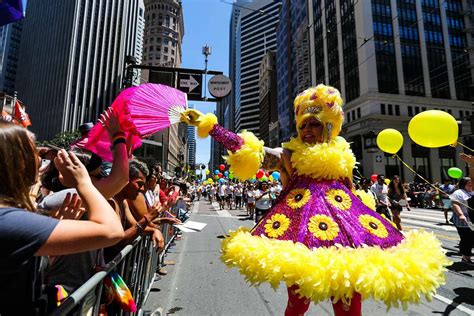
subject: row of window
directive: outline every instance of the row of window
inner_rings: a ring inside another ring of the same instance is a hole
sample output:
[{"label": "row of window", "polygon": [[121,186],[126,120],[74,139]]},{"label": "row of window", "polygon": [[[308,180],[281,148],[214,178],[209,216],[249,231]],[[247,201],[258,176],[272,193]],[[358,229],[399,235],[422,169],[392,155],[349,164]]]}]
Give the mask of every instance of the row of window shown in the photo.
[{"label": "row of window", "polygon": [[171,43],[171,46],[174,47],[176,46],[176,41],[168,39],[174,36],[173,35],[172,33],[167,34],[166,32],[162,32],[162,35],[166,36],[170,36],[168,38],[154,37],[149,37],[145,39],[145,44],[151,43],[155,43],[155,40],[157,44],[162,43],[165,45],[167,45]]},{"label": "row of window", "polygon": [[148,35],[154,35],[155,33],[158,35],[162,35],[162,34],[166,36],[167,35],[177,40],[178,36],[177,32],[172,32],[166,33],[168,32],[163,32],[163,28],[161,27],[152,27],[154,28],[147,27],[145,31],[145,34],[148,38]]},{"label": "row of window", "polygon": [[[164,61],[168,61],[168,57],[169,58],[167,55],[163,55],[157,54],[154,59],[152,54],[149,55],[145,55],[143,60],[144,60],[145,63],[148,60],[160,60],[162,56]],[[170,60],[173,65],[175,60],[173,57],[172,58],[171,56]]]},{"label": "row of window", "polygon": [[150,10],[156,10],[158,9],[165,10],[174,14],[178,14],[178,10],[175,8],[167,5],[161,4],[153,4],[149,6],[146,7],[147,11]]},{"label": "row of window", "polygon": [[361,118],[361,109],[359,106],[359,108],[351,110],[351,111],[346,113],[346,123],[348,123],[350,122]]},{"label": "row of window", "polygon": [[[390,104],[380,103],[380,112],[382,115],[399,116],[401,115],[400,110],[400,105],[396,104]],[[346,113],[346,123],[352,122],[361,118],[361,109],[360,107],[350,111]],[[413,106],[407,106],[408,116],[412,117],[420,113],[427,110],[427,107]],[[463,110],[459,110],[459,114],[458,119],[467,119],[470,115],[474,115],[474,111]],[[440,110],[448,113],[452,115],[452,110],[448,109],[434,108],[434,110]]]},{"label": "row of window", "polygon": [[[156,46],[156,51],[153,45],[148,48],[149,47],[144,47],[144,52],[146,53],[147,51],[151,52],[155,52],[155,51],[161,52],[161,46]],[[172,49],[170,51],[168,47],[163,47],[163,52],[166,53],[171,52],[171,55],[175,55],[175,51],[176,50]]]}]

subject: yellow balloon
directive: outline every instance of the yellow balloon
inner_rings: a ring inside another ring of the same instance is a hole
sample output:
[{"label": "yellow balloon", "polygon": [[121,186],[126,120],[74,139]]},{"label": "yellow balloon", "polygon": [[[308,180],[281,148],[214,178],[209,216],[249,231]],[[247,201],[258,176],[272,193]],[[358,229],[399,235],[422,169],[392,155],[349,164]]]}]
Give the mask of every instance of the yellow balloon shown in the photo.
[{"label": "yellow balloon", "polygon": [[389,180],[391,179],[385,179],[384,182],[386,185],[389,185],[391,181]]},{"label": "yellow balloon", "polygon": [[207,176],[210,172],[207,168],[205,172],[206,174]]},{"label": "yellow balloon", "polygon": [[454,117],[446,112],[437,110],[428,110],[430,111],[425,111],[418,114],[411,119],[408,126],[408,133],[411,139],[418,145],[430,148],[436,148],[451,145],[456,143],[458,138],[458,125]]},{"label": "yellow balloon", "polygon": [[403,144],[403,137],[401,133],[397,130],[393,129],[383,129],[378,135],[376,141],[379,148],[383,151],[388,153],[393,154],[397,153],[399,151]]}]

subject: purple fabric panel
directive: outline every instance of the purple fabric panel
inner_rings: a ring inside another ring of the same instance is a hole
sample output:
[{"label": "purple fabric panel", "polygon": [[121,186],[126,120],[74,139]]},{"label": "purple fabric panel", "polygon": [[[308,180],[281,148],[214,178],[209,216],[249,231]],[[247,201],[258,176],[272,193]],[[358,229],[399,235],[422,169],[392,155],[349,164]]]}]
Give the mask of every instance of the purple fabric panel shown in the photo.
[{"label": "purple fabric panel", "polygon": [[[252,229],[252,234],[258,236],[263,235],[268,236],[265,232],[265,226],[267,219],[269,219],[275,214],[283,214],[288,217],[290,221],[290,225],[284,234],[276,239],[285,240],[289,240],[305,244],[308,248],[329,247],[338,244],[346,247],[377,246],[384,248],[388,248],[399,244],[403,239],[403,235],[389,222],[383,218],[377,213],[366,206],[344,185],[342,181],[334,180],[318,180],[308,177],[296,176],[289,184],[287,189],[281,194],[275,205],[259,223]],[[330,241],[318,239],[308,228],[309,219],[315,215],[325,215],[331,218],[339,226],[339,232],[336,238]],[[360,222],[358,217],[362,215],[369,215],[379,220],[388,232],[388,236],[381,238],[367,230]],[[338,189],[343,191],[351,198],[351,205],[349,209],[345,210],[340,209],[328,202],[326,194],[330,189]],[[308,202],[299,209],[294,209],[289,206],[287,202],[287,195],[294,189],[307,189],[311,192],[311,196]]]},{"label": "purple fabric panel", "polygon": [[220,143],[227,149],[233,152],[234,153],[242,147],[243,143],[243,139],[239,136],[231,131],[227,130],[218,124],[215,124],[213,128],[209,133],[210,136]]}]

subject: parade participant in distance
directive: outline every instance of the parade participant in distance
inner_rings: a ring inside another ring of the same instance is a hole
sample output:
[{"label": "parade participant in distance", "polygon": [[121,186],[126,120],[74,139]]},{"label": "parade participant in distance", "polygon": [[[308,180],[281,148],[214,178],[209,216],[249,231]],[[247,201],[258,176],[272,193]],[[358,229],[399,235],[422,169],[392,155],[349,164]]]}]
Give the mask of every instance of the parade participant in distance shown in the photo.
[{"label": "parade participant in distance", "polygon": [[472,249],[474,246],[474,232],[470,227],[472,227],[474,219],[470,218],[469,209],[469,199],[473,199],[473,187],[471,178],[467,177],[460,178],[458,185],[458,190],[454,191],[450,196],[452,203],[453,215],[451,219],[457,230],[460,237],[460,252],[462,255],[462,262],[474,266],[474,263],[471,259],[472,253]]},{"label": "parade participant in distance", "polygon": [[245,131],[237,135],[220,127],[214,114],[203,114],[195,110],[185,110],[182,120],[197,127],[199,137],[210,135],[228,149],[227,163],[235,177],[245,180],[253,177],[263,161],[263,168],[269,171],[279,170],[284,189],[275,204],[252,230],[241,228],[223,241],[222,258],[227,265],[237,267],[253,285],[268,282],[276,289],[282,281],[287,285],[289,298],[285,315],[301,315],[306,312],[311,301],[316,303],[331,298],[336,315],[361,315],[361,299],[371,297],[381,300],[389,307],[419,302],[422,295],[430,297],[444,280],[443,271],[448,262],[438,240],[430,234],[420,231],[411,231],[403,235],[379,214],[373,211],[357,198],[352,187],[352,171],[355,165],[355,158],[346,141],[338,136],[343,122],[342,99],[338,91],[334,88],[322,85],[303,91],[295,100],[294,107],[298,135],[278,149],[263,148],[263,143],[251,133]]},{"label": "parade participant in distance", "polygon": [[398,175],[394,175],[388,186],[388,192],[387,196],[388,196],[390,203],[390,209],[392,213],[393,217],[393,221],[395,224],[398,230],[402,231],[401,220],[400,215],[403,209],[403,207],[407,207],[407,210],[410,210],[410,207],[407,202],[407,198],[405,190],[403,184],[402,184]]}]

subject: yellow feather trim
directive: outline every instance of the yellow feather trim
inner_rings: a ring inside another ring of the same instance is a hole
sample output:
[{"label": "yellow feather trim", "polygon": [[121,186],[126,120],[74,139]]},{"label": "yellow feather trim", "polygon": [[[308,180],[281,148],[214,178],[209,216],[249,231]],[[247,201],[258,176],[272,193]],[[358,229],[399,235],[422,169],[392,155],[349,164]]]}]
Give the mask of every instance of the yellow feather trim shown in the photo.
[{"label": "yellow feather trim", "polygon": [[252,178],[256,174],[262,163],[264,155],[264,149],[263,151],[264,142],[260,140],[251,132],[243,131],[244,132],[237,134],[242,138],[244,142],[241,148],[234,153],[228,150],[228,156],[224,157],[227,163],[230,167],[230,172],[234,174],[234,176],[241,180],[246,180]]},{"label": "yellow feather trim", "polygon": [[318,179],[335,179],[348,178],[352,181],[352,171],[356,163],[356,161],[348,143],[341,137],[336,138],[328,143],[320,143],[313,145],[306,144],[298,138],[292,138],[288,143],[283,143],[283,147],[292,151],[291,161],[293,166],[299,175],[306,175]]},{"label": "yellow feather trim", "polygon": [[376,202],[373,195],[370,193],[363,190],[356,190],[354,193],[366,206],[375,211],[376,209]]},{"label": "yellow feather trim", "polygon": [[198,137],[203,138],[209,137],[209,133],[217,122],[218,122],[217,118],[214,114],[210,113],[208,113],[199,118],[199,124],[197,127],[197,131]]},{"label": "yellow feather trim", "polygon": [[384,302],[388,308],[401,306],[405,309],[408,303],[418,303],[423,295],[430,301],[438,286],[445,283],[444,270],[451,263],[446,257],[439,241],[431,233],[415,230],[406,233],[405,238],[398,246],[383,250],[378,247],[351,248],[345,247],[318,248],[311,250],[302,244],[250,235],[248,228],[241,228],[233,233],[222,242],[222,260],[228,267],[237,267],[246,280],[254,285],[269,282],[275,290],[282,281],[288,286],[299,285],[299,295],[309,298],[316,303],[332,297],[335,300],[352,298],[354,292],[361,293],[363,300],[371,297]]}]

